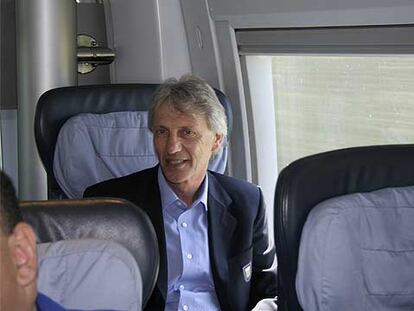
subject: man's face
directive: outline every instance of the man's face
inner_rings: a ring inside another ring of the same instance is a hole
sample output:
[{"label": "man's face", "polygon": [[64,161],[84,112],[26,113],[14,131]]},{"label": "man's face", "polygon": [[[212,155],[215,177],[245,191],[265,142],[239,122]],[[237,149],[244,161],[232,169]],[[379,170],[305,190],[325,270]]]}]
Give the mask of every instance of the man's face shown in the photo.
[{"label": "man's face", "polygon": [[17,282],[16,269],[12,259],[11,251],[9,245],[9,239],[0,228],[0,310],[13,310],[16,308],[18,296],[18,287]]},{"label": "man's face", "polygon": [[185,187],[185,189],[193,189],[197,190],[204,178],[210,157],[220,146],[223,136],[212,132],[208,127],[205,118],[201,116],[189,115],[174,110],[169,106],[165,104],[160,106],[154,115],[153,129],[154,135],[154,146],[164,175],[166,179],[172,186]]}]

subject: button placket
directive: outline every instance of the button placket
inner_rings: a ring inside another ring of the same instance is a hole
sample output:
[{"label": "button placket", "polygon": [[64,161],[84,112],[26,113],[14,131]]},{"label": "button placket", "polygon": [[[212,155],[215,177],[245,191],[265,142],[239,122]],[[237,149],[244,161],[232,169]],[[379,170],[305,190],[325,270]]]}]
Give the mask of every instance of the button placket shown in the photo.
[{"label": "button placket", "polygon": [[186,266],[190,264],[193,258],[193,255],[191,251],[192,247],[192,246],[189,241],[191,241],[190,236],[191,232],[188,219],[187,219],[186,215],[189,215],[190,211],[186,211],[179,216],[178,221],[180,225],[179,232],[181,244],[181,250],[183,261],[183,274],[185,274],[187,270]]}]

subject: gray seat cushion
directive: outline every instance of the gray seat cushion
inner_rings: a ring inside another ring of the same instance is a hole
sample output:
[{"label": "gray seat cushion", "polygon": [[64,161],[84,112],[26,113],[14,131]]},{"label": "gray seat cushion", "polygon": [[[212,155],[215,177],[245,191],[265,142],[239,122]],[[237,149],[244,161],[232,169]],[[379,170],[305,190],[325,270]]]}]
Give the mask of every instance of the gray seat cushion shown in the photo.
[{"label": "gray seat cushion", "polygon": [[57,242],[38,244],[39,273],[38,280],[38,290],[48,296],[68,309],[75,309],[88,310],[103,309],[136,311],[142,309],[142,282],[139,268],[131,253],[126,248],[115,242],[100,240],[86,239],[84,240],[65,240]]},{"label": "gray seat cushion", "polygon": [[414,310],[414,186],[398,188],[389,188],[367,193],[359,193],[333,198],[319,204],[310,212],[302,233],[296,282],[296,288],[299,301],[304,310],[377,310]]}]

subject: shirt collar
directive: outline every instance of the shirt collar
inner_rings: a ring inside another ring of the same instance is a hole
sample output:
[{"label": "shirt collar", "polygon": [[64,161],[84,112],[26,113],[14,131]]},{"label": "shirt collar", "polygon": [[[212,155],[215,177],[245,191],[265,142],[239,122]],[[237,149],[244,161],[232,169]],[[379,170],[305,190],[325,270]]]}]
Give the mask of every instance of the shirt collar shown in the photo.
[{"label": "shirt collar", "polygon": [[[186,204],[179,199],[177,195],[173,191],[163,175],[161,167],[158,167],[158,182],[160,190],[162,208],[164,209],[177,201],[177,200],[181,202],[186,206]],[[196,200],[192,204],[190,207],[196,206],[198,203],[202,203],[206,211],[207,211],[208,186],[208,174],[206,173],[205,177],[198,191],[198,196]]]}]

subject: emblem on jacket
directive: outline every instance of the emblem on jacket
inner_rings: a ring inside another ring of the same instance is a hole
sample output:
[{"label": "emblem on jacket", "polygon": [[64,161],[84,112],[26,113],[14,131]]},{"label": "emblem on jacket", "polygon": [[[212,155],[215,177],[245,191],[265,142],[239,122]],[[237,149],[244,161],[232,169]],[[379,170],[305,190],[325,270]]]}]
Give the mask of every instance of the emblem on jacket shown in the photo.
[{"label": "emblem on jacket", "polygon": [[252,266],[251,262],[246,265],[242,267],[243,274],[245,282],[249,282],[251,278],[252,272]]}]

